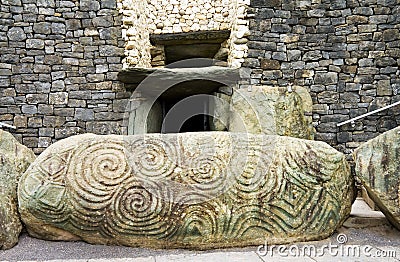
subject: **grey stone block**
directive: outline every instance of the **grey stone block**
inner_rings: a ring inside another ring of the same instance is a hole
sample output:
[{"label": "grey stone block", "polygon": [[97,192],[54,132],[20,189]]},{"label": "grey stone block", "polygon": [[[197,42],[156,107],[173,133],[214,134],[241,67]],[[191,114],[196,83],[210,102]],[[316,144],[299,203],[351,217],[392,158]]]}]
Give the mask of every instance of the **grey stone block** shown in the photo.
[{"label": "grey stone block", "polygon": [[36,114],[37,112],[37,106],[33,105],[23,105],[22,108],[22,113],[27,114]]},{"label": "grey stone block", "polygon": [[80,134],[84,131],[81,128],[77,127],[63,127],[61,128],[55,128],[55,138],[57,139],[61,139],[69,137],[75,135]]},{"label": "grey stone block", "polygon": [[356,103],[360,102],[360,98],[358,94],[356,93],[347,92],[345,93],[340,94],[340,100],[344,102],[355,103]]},{"label": "grey stone block", "polygon": [[99,49],[100,56],[106,56],[104,57],[113,56],[123,56],[123,49],[115,46],[107,45],[103,45],[105,46],[100,46]]},{"label": "grey stone block", "polygon": [[51,93],[49,96],[49,102],[50,104],[54,104],[58,105],[67,104],[68,102],[68,93],[66,92],[57,92],[55,93]]},{"label": "grey stone block", "polygon": [[102,0],[101,2],[100,0],[101,6],[101,8],[115,9],[116,7],[116,0]]},{"label": "grey stone block", "polygon": [[15,42],[23,41],[27,38],[25,33],[23,29],[19,27],[13,27],[8,30],[7,35],[10,41],[17,41]]},{"label": "grey stone block", "polygon": [[93,109],[91,109],[77,108],[75,111],[75,116],[74,118],[75,120],[90,121],[94,120],[94,113]]},{"label": "grey stone block", "polygon": [[64,91],[65,89],[65,84],[63,80],[57,80],[52,82],[51,90],[54,91]]},{"label": "grey stone block", "polygon": [[303,55],[303,56],[302,60],[305,61],[315,61],[321,59],[322,57],[321,51],[309,51],[307,52]]},{"label": "grey stone block", "polygon": [[28,120],[28,128],[37,128],[42,126],[42,118],[40,117],[29,117]]},{"label": "grey stone block", "polygon": [[105,78],[104,74],[88,74],[86,77],[87,81],[90,82],[100,82],[104,80]]},{"label": "grey stone block", "polygon": [[389,66],[397,65],[397,61],[392,57],[382,57],[377,59],[376,60],[376,65],[380,67],[384,67]]},{"label": "grey stone block", "polygon": [[322,9],[315,9],[313,10],[307,11],[307,16],[312,17],[324,17],[326,10]]},{"label": "grey stone block", "polygon": [[324,91],[320,93],[319,93],[317,97],[318,99],[318,103],[323,104],[337,103],[339,100],[339,93],[334,91]]},{"label": "grey stone block", "polygon": [[38,113],[44,115],[49,115],[53,114],[53,107],[52,105],[44,104],[39,104],[38,107]]},{"label": "grey stone block", "polygon": [[55,116],[72,117],[74,116],[74,108],[55,108],[54,110],[54,114]]},{"label": "grey stone block", "polygon": [[34,23],[33,27],[33,31],[38,34],[50,34],[51,32],[51,23],[47,22],[37,22],[39,23]]},{"label": "grey stone block", "polygon": [[59,127],[63,126],[66,120],[65,117],[59,116],[44,116],[43,121],[43,126],[46,127]]},{"label": "grey stone block", "polygon": [[114,22],[112,17],[108,16],[103,16],[105,17],[97,17],[93,18],[92,22],[95,27],[109,27],[113,26]]},{"label": "grey stone block", "polygon": [[83,11],[96,11],[100,10],[100,5],[99,1],[91,0],[83,0],[81,1],[80,2],[80,10]]},{"label": "grey stone block", "polygon": [[272,24],[271,32],[282,33],[289,33],[291,31],[291,27],[289,25],[283,24],[274,24],[273,26]]},{"label": "grey stone block", "polygon": [[79,19],[70,19],[66,20],[66,30],[77,30],[81,28],[82,27],[81,22]]},{"label": "grey stone block", "polygon": [[68,107],[86,107],[86,100],[73,99],[69,99],[68,102]]},{"label": "grey stone block", "polygon": [[338,79],[338,74],[334,72],[317,72],[315,75],[315,81],[314,79],[315,84],[325,84],[323,85],[333,84],[337,83]]},{"label": "grey stone block", "polygon": [[31,104],[46,103],[48,102],[48,95],[46,94],[28,94],[27,93],[26,98],[27,103]]},{"label": "grey stone block", "polygon": [[379,80],[377,84],[377,95],[380,96],[389,96],[393,94],[393,91],[390,82],[390,80]]},{"label": "grey stone block", "polygon": [[398,40],[400,34],[398,29],[386,29],[388,30],[384,30],[382,35],[383,39],[383,41],[391,41]]},{"label": "grey stone block", "polygon": [[39,136],[44,137],[53,137],[54,135],[54,128],[39,128]]}]

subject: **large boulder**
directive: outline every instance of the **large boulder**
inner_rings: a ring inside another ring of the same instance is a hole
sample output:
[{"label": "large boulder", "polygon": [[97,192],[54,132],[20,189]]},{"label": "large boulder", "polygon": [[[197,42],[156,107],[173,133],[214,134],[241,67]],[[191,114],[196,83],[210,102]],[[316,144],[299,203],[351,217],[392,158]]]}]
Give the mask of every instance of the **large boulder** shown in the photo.
[{"label": "large boulder", "polygon": [[33,151],[22,145],[9,133],[0,129],[0,249],[9,249],[18,243],[18,237],[22,229],[22,227],[18,213],[17,194],[17,189],[18,181],[20,177],[34,160],[35,158]]},{"label": "large boulder", "polygon": [[369,195],[392,224],[400,230],[400,198],[399,200],[400,188],[400,126],[370,140],[355,150],[354,157],[356,165],[355,169],[356,175],[361,181]]},{"label": "large boulder", "polygon": [[203,249],[263,244],[266,240],[270,243],[284,243],[326,238],[338,228],[349,215],[354,194],[353,179],[344,155],[323,142],[286,137],[223,132],[199,132],[194,133],[117,136],[80,135],[57,142],[44,151],[21,178],[19,189],[19,211],[30,235],[47,240],[82,240],[95,244],[111,244],[163,248],[177,247]]},{"label": "large boulder", "polygon": [[231,112],[228,120],[228,132],[247,132],[255,134],[260,134],[290,136],[305,139],[313,139],[315,130],[312,124],[312,99],[305,87],[295,86],[290,90],[285,87],[253,86],[248,89],[241,89],[235,90],[231,99]]}]

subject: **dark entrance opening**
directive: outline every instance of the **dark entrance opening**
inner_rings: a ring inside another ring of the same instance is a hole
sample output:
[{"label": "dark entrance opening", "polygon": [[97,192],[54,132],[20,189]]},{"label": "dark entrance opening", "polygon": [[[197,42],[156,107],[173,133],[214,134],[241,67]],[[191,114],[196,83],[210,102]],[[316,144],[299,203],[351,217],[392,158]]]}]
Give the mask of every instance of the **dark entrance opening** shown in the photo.
[{"label": "dark entrance opening", "polygon": [[[230,36],[230,30],[218,30],[216,31],[210,30],[208,31],[203,31],[183,33],[177,33],[157,35],[151,35],[150,38],[151,43],[155,46],[163,46],[165,54],[165,65],[170,68],[174,62],[181,61],[188,59],[199,58],[204,58],[215,59],[227,62],[227,53],[221,46]],[[210,61],[203,63],[207,60],[203,60],[203,62],[197,60],[196,64],[189,64],[183,66],[185,67],[204,67],[214,65]],[[182,67],[182,65],[178,65],[178,67]]]},{"label": "dark entrance opening", "polygon": [[209,106],[209,99],[207,95],[197,95],[193,96],[189,96],[178,100],[162,100],[161,102],[163,114],[163,122],[162,126],[161,133],[173,133],[194,132],[211,131],[210,127]]}]

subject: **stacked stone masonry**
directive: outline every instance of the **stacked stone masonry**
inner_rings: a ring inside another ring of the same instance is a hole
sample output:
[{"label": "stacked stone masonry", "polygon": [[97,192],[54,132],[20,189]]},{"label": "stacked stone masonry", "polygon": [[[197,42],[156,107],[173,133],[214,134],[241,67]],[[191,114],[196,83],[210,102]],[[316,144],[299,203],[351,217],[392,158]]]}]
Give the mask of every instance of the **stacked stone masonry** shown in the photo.
[{"label": "stacked stone masonry", "polygon": [[230,51],[228,61],[230,66],[236,67],[240,67],[247,52],[247,40],[244,36],[248,35],[248,22],[246,19],[246,14],[247,8],[250,3],[250,0],[206,0],[192,1],[186,0],[182,1],[152,0],[119,0],[119,10],[124,14],[123,29],[123,35],[127,43],[124,64],[125,67],[135,66],[136,67],[151,67],[151,49],[157,47],[151,45],[149,35],[153,34],[184,33],[202,31],[223,30],[231,30],[231,36],[222,47],[224,48],[228,47]]},{"label": "stacked stone masonry", "polygon": [[246,67],[247,79],[243,79],[243,87],[260,84],[285,86],[291,84],[306,86],[312,94],[314,106],[313,119],[317,132],[316,139],[326,141],[340,150],[347,153],[369,139],[400,124],[400,107],[398,106],[355,122],[355,125],[345,125],[339,128],[335,124],[391,104],[400,100],[400,73],[399,69],[400,61],[400,0],[308,0],[302,1],[280,0],[267,1],[253,0],[247,13],[253,13],[254,17],[249,20],[250,24],[249,48],[248,55],[243,66]]},{"label": "stacked stone masonry", "polygon": [[0,121],[14,125],[18,128],[14,133],[17,139],[38,153],[55,141],[74,134],[86,132],[103,133],[121,133],[122,117],[124,99],[131,96],[124,91],[124,87],[117,79],[117,74],[121,70],[124,47],[121,30],[122,17],[117,10],[115,0],[94,1],[90,0],[73,1],[35,0],[1,0],[0,21]]},{"label": "stacked stone masonry", "polygon": [[127,0],[79,0],[75,1],[45,0],[1,0],[0,13],[0,121],[17,126],[17,130],[12,132],[18,140],[38,153],[56,141],[74,134],[88,132],[99,134],[127,134],[126,129],[123,125],[124,112],[131,93],[126,91],[127,86],[118,81],[117,76],[124,66],[152,67],[151,48],[150,35],[155,34],[230,29],[232,34],[226,44],[229,50],[228,65],[232,67],[242,67],[241,89],[253,85],[286,86],[290,84],[304,86],[310,91],[313,99],[313,121],[317,131],[316,139],[326,141],[341,151],[347,153],[365,141],[400,124],[399,106],[348,125],[338,128],[337,123],[390,104],[400,99],[400,0],[306,0],[300,1],[284,0],[188,1],[185,7],[185,1]]}]

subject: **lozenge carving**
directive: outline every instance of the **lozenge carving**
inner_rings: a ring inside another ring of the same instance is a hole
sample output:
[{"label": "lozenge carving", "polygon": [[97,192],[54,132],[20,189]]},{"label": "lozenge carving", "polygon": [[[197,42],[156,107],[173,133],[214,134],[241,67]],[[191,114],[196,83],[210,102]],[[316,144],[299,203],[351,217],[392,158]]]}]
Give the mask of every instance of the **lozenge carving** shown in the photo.
[{"label": "lozenge carving", "polygon": [[324,143],[287,137],[221,132],[205,132],[161,135],[157,134],[126,136],[112,136],[80,135],[55,143],[45,151],[21,178],[19,190],[20,212],[30,234],[44,239],[71,240],[81,239],[90,243],[167,248],[179,247],[199,249],[240,246],[267,243],[285,243],[293,241],[321,239],[333,233],[349,214],[353,197],[353,182],[345,156]]}]

